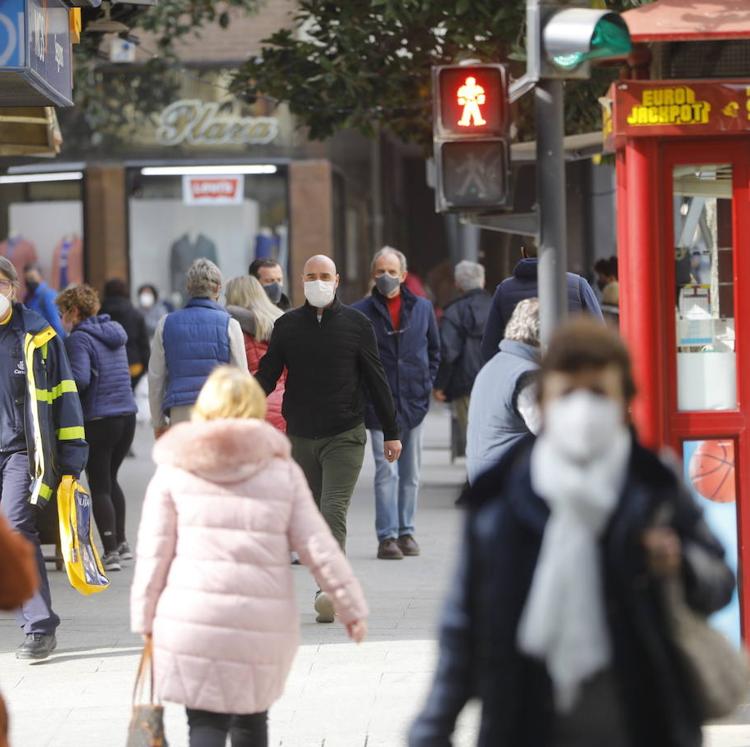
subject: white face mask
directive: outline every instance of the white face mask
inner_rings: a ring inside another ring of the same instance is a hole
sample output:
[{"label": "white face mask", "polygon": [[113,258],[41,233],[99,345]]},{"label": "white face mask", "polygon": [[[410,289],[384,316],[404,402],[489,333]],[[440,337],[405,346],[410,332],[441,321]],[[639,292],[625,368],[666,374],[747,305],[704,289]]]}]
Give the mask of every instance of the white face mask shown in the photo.
[{"label": "white face mask", "polygon": [[139,302],[142,308],[151,308],[155,302],[155,298],[153,294],[149,292],[144,292],[139,295]]},{"label": "white face mask", "polygon": [[11,307],[11,303],[9,299],[4,295],[0,294],[0,320],[4,319]]},{"label": "white face mask", "polygon": [[304,291],[305,297],[310,304],[317,308],[324,308],[330,304],[334,298],[336,290],[335,282],[316,280],[314,281],[304,281]]},{"label": "white face mask", "polygon": [[589,462],[607,451],[615,436],[627,430],[623,421],[622,406],[609,397],[598,395],[586,390],[578,390],[555,400],[544,408],[544,432],[560,454],[575,462]]}]

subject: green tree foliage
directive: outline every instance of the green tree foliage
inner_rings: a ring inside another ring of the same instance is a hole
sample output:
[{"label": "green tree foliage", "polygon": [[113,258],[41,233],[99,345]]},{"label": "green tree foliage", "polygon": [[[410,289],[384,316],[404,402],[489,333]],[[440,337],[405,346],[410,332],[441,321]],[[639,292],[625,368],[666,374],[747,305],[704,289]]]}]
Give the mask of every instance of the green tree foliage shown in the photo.
[{"label": "green tree foliage", "polygon": [[67,140],[73,139],[80,143],[106,144],[108,135],[139,127],[142,122],[174,99],[178,94],[183,68],[175,51],[176,43],[190,35],[197,34],[208,25],[217,23],[224,28],[230,26],[232,9],[251,13],[257,10],[263,0],[160,0],[157,4],[137,16],[132,32],[137,37],[147,34],[148,44],[141,49],[149,56],[147,62],[139,67],[111,65],[101,56],[102,38],[100,34],[85,32],[75,50],[75,108],[65,113],[63,121]]},{"label": "green tree foliage", "polygon": [[[525,39],[525,0],[332,0],[301,0],[296,18],[297,29],[278,31],[268,39],[260,57],[246,62],[234,77],[233,90],[247,97],[266,96],[289,103],[290,109],[308,129],[312,139],[324,139],[343,127],[353,127],[369,135],[378,127],[386,127],[401,138],[427,146],[431,139],[430,66],[474,58],[484,61],[511,61],[513,75],[522,75]],[[591,82],[569,84],[567,122],[570,131],[582,131],[599,125],[597,100],[615,74],[599,70]],[[521,136],[531,136],[529,102],[524,99],[514,117]],[[630,6],[629,0],[607,0],[607,7],[618,11]]]}]

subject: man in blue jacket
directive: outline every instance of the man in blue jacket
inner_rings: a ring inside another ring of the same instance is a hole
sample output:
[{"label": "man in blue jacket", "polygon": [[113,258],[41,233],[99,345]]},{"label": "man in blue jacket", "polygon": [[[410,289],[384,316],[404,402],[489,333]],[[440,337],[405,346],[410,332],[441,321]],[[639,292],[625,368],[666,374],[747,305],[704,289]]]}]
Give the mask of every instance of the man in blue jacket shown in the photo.
[{"label": "man in blue jacket", "polygon": [[372,264],[372,278],[375,285],[370,296],[353,305],[370,319],[376,335],[380,357],[395,401],[403,449],[399,461],[388,463],[383,452],[384,438],[383,429],[372,407],[368,406],[366,417],[375,461],[376,532],[379,543],[377,557],[381,559],[401,559],[405,556],[419,556],[420,548],[413,536],[420,474],[422,442],[422,423],[428,410],[431,393],[440,363],[440,339],[434,312],[430,302],[411,293],[403,284],[407,274],[407,262],[402,252],[387,246],[375,254]]},{"label": "man in blue jacket", "polygon": [[[505,328],[517,304],[522,300],[539,296],[537,274],[538,270],[537,247],[531,240],[527,240],[522,247],[522,259],[516,266],[511,277],[507,278],[497,286],[492,302],[481,346],[482,353],[486,362],[497,353],[499,344],[503,338]],[[568,308],[571,313],[587,312],[603,322],[603,315],[597,298],[588,282],[582,277],[573,273],[567,273]]]},{"label": "man in blue jacket", "polygon": [[29,308],[44,318],[52,327],[60,338],[64,339],[66,335],[61,320],[58,308],[55,302],[57,293],[43,281],[40,268],[36,265],[27,265],[24,269],[27,293],[23,303]]}]

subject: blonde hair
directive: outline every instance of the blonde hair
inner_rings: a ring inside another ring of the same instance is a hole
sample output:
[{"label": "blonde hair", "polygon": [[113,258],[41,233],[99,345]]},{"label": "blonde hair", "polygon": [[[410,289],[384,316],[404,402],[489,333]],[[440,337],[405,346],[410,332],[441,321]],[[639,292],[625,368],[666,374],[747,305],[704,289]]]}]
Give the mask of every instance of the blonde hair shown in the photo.
[{"label": "blonde hair", "polygon": [[202,388],[192,412],[192,420],[201,422],[218,419],[246,419],[251,418],[264,419],[266,414],[266,398],[263,390],[252,375],[233,366],[220,366],[213,371]]},{"label": "blonde hair", "polygon": [[253,314],[255,327],[255,338],[260,341],[269,341],[276,320],[284,313],[271,302],[260,282],[254,276],[241,276],[232,279],[226,284],[225,293],[227,305],[237,306],[248,310]]}]

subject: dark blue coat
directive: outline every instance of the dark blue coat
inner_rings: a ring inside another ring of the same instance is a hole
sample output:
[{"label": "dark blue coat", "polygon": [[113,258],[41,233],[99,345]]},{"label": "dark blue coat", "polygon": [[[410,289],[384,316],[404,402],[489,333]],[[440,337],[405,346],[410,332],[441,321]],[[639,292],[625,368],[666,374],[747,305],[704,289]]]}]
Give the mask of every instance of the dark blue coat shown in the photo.
[{"label": "dark blue coat", "polygon": [[126,349],[127,336],[122,326],[105,314],[87,318],[74,328],[64,342],[81,400],[85,421],[101,418],[133,414],[138,410],[132,392]]},{"label": "dark blue coat", "polygon": [[[493,468],[480,477],[467,494],[469,508],[458,570],[442,619],[438,670],[427,704],[411,731],[409,747],[448,747],[457,716],[469,698],[476,697],[482,702],[482,722],[477,747],[552,747],[555,721],[551,682],[544,664],[519,652],[516,641],[518,625],[530,589],[549,512],[546,503],[532,490],[530,474],[531,437],[517,446]],[[682,540],[686,599],[691,608],[708,615],[729,603],[735,587],[732,573],[723,561],[723,550],[703,521],[702,514],[673,471],[665,466],[654,454],[634,443],[624,490],[601,544],[606,613],[613,650],[613,671],[629,731],[629,744],[633,747],[698,747],[702,743],[701,728],[686,682],[669,639],[667,623],[662,613],[658,583],[648,572],[641,537],[663,505],[671,506],[672,526]]]},{"label": "dark blue coat", "polygon": [[[520,301],[538,296],[538,282],[537,278],[538,262],[537,258],[528,258],[520,261],[513,270],[513,275],[498,285],[494,294],[481,346],[485,362],[498,353],[498,346],[504,335],[505,328],[517,305]],[[587,312],[603,321],[603,315],[597,298],[588,282],[582,276],[567,272],[568,308],[571,313]]]},{"label": "dark blue coat", "polygon": [[[385,299],[375,287],[370,295],[352,306],[366,315],[373,325],[380,356],[391,390],[396,407],[398,423],[402,432],[415,428],[422,422],[428,410],[434,381],[437,376],[440,360],[440,339],[432,304],[426,299],[418,297],[401,284],[402,300],[400,330],[394,331]],[[367,428],[380,430],[382,427],[371,404],[367,405],[365,422]]]},{"label": "dark blue coat", "polygon": [[65,339],[66,335],[62,325],[60,314],[55,301],[57,293],[44,282],[40,282],[38,286],[33,293],[28,293],[25,302],[25,306],[43,317],[53,328],[61,339]]}]

